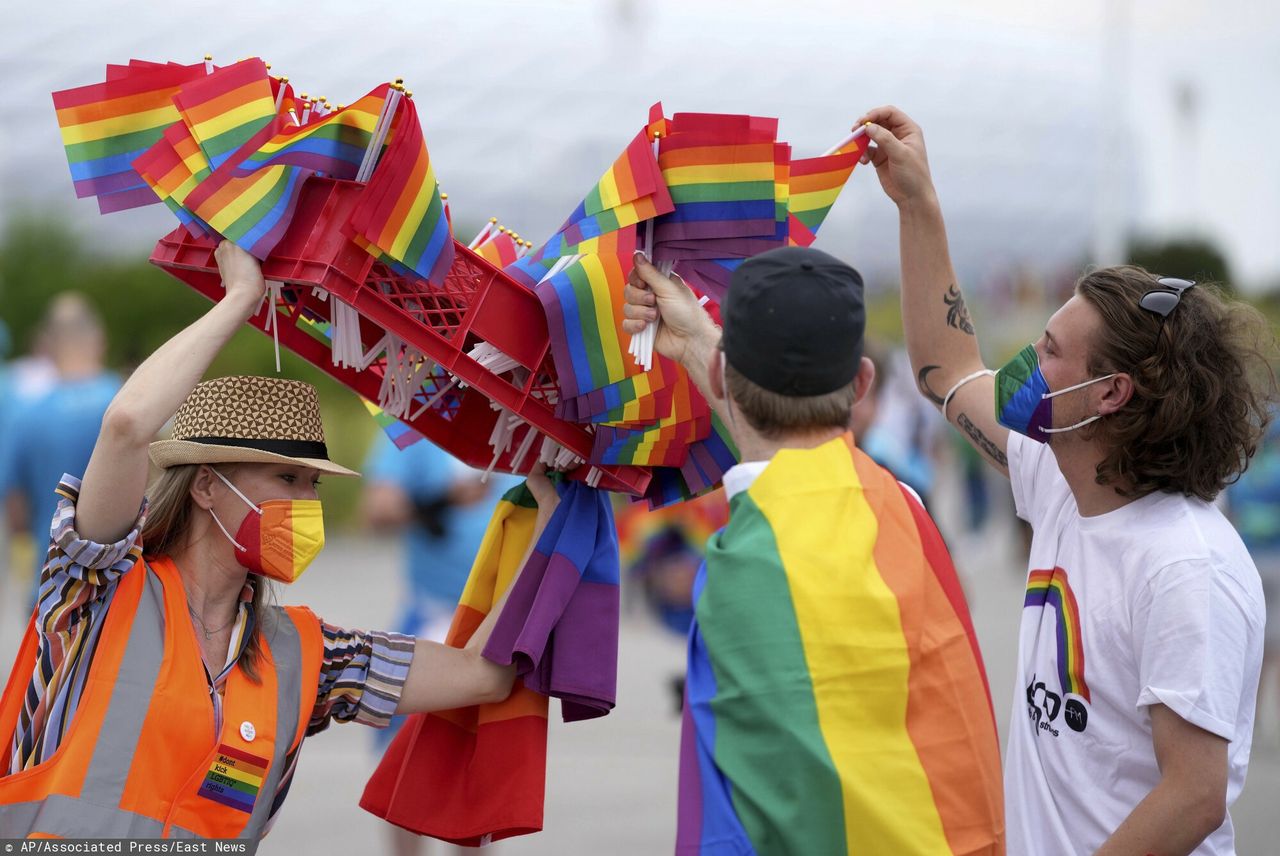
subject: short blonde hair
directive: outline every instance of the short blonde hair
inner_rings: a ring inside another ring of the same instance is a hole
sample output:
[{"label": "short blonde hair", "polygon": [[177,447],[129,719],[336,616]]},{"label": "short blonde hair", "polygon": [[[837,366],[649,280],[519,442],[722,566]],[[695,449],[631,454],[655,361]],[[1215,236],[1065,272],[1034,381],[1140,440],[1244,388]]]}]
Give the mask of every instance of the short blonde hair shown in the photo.
[{"label": "short blonde hair", "polygon": [[786,434],[829,429],[849,430],[852,416],[851,411],[857,398],[856,379],[845,386],[827,394],[812,396],[786,396],[766,389],[745,377],[726,362],[725,367],[726,391],[750,426],[763,437],[774,440]]}]

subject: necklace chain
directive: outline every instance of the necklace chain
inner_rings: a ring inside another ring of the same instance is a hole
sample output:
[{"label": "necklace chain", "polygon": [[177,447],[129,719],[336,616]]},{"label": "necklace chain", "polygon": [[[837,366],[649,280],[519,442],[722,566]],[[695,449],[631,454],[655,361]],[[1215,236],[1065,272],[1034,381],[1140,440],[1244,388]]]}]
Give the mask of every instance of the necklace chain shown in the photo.
[{"label": "necklace chain", "polygon": [[209,630],[201,618],[188,603],[188,609],[190,614],[200,627],[206,640],[212,639],[213,635],[224,630],[233,625],[238,617],[238,609],[236,615],[226,624],[221,627]]}]

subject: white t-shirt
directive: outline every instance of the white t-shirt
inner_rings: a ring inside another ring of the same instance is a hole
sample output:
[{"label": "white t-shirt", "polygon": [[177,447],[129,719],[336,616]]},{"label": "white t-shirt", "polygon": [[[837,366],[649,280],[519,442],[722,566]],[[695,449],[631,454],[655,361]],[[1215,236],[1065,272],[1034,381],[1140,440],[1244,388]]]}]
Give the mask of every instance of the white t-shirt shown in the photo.
[{"label": "white t-shirt", "polygon": [[[1005,788],[1009,854],[1056,856],[1094,853],[1161,779],[1153,747],[1149,705],[1162,703],[1188,722],[1229,740],[1228,807],[1243,788],[1249,756],[1262,650],[1264,601],[1256,568],[1233,527],[1213,505],[1178,495],[1154,493],[1107,514],[1082,518],[1050,447],[1012,433],[1007,448],[1016,512],[1034,528],[1020,630],[1017,679],[1006,762]],[[1197,856],[1226,856],[1235,852],[1230,817],[1193,852]]]}]

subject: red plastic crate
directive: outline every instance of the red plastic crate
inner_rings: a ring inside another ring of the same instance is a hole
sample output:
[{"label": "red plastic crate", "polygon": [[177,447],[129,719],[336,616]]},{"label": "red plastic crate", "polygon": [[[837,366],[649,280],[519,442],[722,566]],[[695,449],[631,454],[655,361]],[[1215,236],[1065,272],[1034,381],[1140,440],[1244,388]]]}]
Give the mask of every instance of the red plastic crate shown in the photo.
[{"label": "red plastic crate", "polygon": [[[385,354],[364,371],[334,366],[328,340],[307,320],[330,321],[330,304],[312,291],[317,286],[359,310],[362,338],[366,351],[388,331],[435,362],[431,378],[439,387],[455,377],[462,382],[427,410],[416,401],[403,421],[466,463],[484,470],[494,457],[488,442],[498,414],[488,404],[492,399],[583,459],[589,458],[593,436],[584,426],[557,419],[550,398],[558,393],[545,317],[537,296],[455,240],[454,263],[441,288],[394,273],[344,236],[341,230],[363,185],[353,182],[314,177],[307,181],[287,232],[263,266],[266,280],[282,282],[282,301],[276,306],[279,342],[369,400],[377,401],[385,366]],[[215,302],[224,295],[214,256],[217,238],[193,238],[182,226],[158,241],[150,261]],[[508,375],[494,375],[466,354],[479,341],[489,342],[526,369],[519,385]],[[600,487],[642,495],[651,477],[648,469],[630,466],[601,466]],[[522,426],[495,469],[512,473],[512,459],[527,429]],[[538,457],[540,438],[520,464],[524,474]],[[249,322],[267,335],[265,309]],[[586,478],[587,466],[575,469],[571,477]]]}]

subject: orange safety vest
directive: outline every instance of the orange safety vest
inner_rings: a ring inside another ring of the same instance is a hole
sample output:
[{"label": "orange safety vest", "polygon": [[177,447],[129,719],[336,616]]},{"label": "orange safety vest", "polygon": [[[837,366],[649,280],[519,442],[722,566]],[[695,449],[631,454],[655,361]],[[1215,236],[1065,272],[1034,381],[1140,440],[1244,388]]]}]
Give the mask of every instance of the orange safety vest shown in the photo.
[{"label": "orange safety vest", "polygon": [[[323,657],[323,641],[319,620],[305,607],[272,607],[262,611],[259,627],[264,643],[259,671],[261,683],[253,683],[237,664],[227,676],[222,701],[222,733],[215,733],[215,709],[178,570],[168,558],[140,560],[120,578],[104,618],[97,647],[75,715],[53,756],[36,766],[0,778],[0,837],[262,838],[289,753],[299,746],[314,707]],[[38,652],[39,640],[33,616],[0,704],[0,747],[8,753]]]}]

